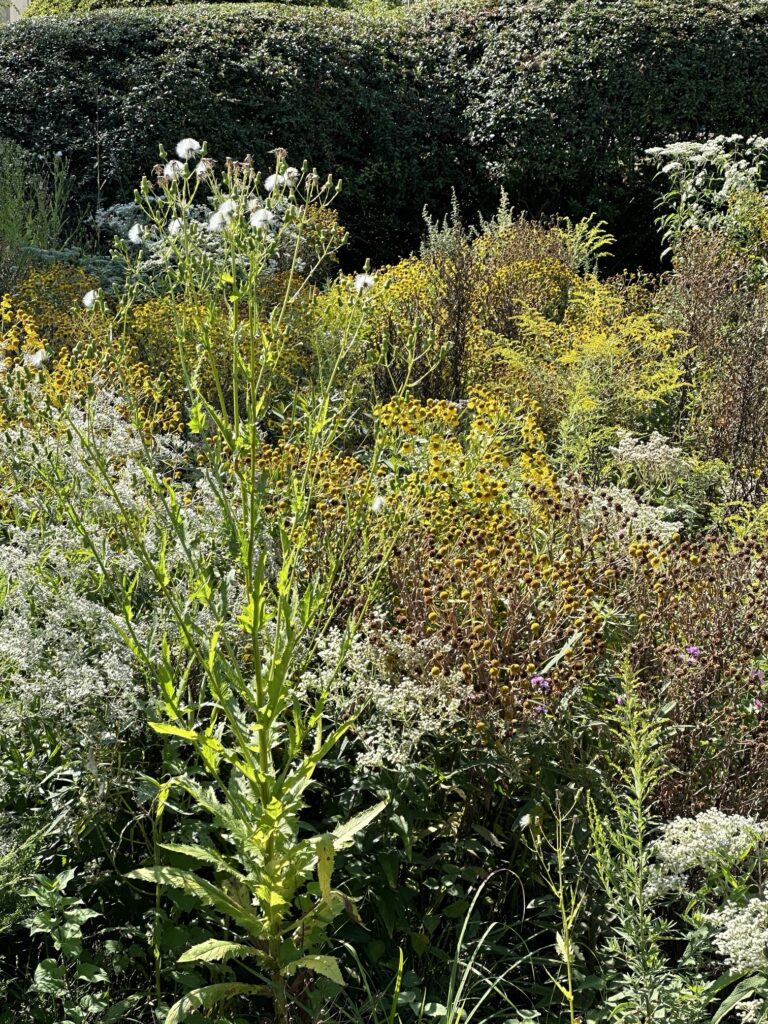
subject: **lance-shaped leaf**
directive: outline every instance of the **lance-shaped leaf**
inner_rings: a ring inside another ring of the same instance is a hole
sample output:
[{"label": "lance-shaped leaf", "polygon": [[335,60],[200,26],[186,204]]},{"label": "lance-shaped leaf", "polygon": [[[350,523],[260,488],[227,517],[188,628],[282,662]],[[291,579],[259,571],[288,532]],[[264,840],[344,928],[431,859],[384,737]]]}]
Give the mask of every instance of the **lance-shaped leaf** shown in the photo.
[{"label": "lance-shaped leaf", "polygon": [[381,812],[387,806],[388,801],[384,800],[357,815],[344,824],[337,826],[332,835],[334,849],[338,850],[349,847],[357,834],[366,828]]},{"label": "lance-shaped leaf", "polygon": [[229,916],[242,927],[253,934],[260,934],[263,923],[256,913],[230,898],[224,890],[201,878],[192,872],[163,866],[154,866],[149,868],[138,869],[128,873],[127,877],[168,885],[179,889],[197,897],[206,905],[212,907]]},{"label": "lance-shaped leaf", "polygon": [[259,956],[260,952],[254,947],[246,944],[214,939],[209,939],[190,948],[179,957],[177,963],[184,963],[198,961],[207,963],[218,962],[225,962],[230,959],[235,958],[242,959]]},{"label": "lance-shaped leaf", "polygon": [[242,995],[256,995],[268,997],[270,993],[267,986],[232,982],[214,984],[193,990],[188,993],[172,1006],[165,1019],[165,1024],[179,1024],[187,1017],[197,1010],[210,1008],[221,1001]]},{"label": "lance-shaped leaf", "polygon": [[293,961],[285,967],[285,974],[289,976],[293,974],[300,968],[308,969],[329,979],[342,987],[345,983],[337,959],[327,955],[309,955]]}]

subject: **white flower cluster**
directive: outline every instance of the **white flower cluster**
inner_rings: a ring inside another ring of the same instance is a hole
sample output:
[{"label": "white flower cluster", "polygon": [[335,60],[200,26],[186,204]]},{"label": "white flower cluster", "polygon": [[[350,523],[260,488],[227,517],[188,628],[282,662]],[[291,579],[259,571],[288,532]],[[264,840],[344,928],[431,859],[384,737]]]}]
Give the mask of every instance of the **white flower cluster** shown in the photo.
[{"label": "white flower cluster", "polygon": [[754,897],[744,906],[728,903],[720,909],[707,915],[705,919],[716,931],[712,939],[712,944],[725,963],[734,971],[758,971],[768,969],[768,901]]},{"label": "white flower cluster", "polygon": [[756,843],[768,837],[768,824],[739,814],[727,814],[712,807],[692,818],[678,817],[665,825],[661,836],[655,843],[653,849],[656,859],[668,874],[681,875],[699,868],[709,870],[737,862],[754,847]]},{"label": "white flower cluster", "polygon": [[[630,533],[636,536],[644,536],[649,533],[653,537],[663,542],[681,530],[683,524],[676,516],[676,509],[665,505],[654,505],[643,502],[629,489],[611,486],[604,489],[603,493],[590,492],[588,514],[595,522],[597,511],[601,510],[603,519],[607,518],[616,531],[623,527],[626,518],[631,522]],[[601,507],[607,503],[607,498],[611,499],[612,504],[608,506],[609,511],[605,512]]]},{"label": "white flower cluster", "polygon": [[466,686],[460,673],[436,677],[430,674],[429,665],[436,652],[430,641],[422,641],[415,645],[391,630],[378,629],[375,623],[371,629],[356,636],[344,652],[342,634],[336,631],[327,635],[319,646],[316,666],[304,675],[298,691],[305,697],[312,700],[323,694],[328,693],[328,707],[340,721],[355,717],[354,731],[363,749],[356,766],[364,772],[381,767],[404,768],[410,763],[420,743],[429,735],[444,736],[462,722],[461,695]]},{"label": "white flower cluster", "polygon": [[738,133],[728,136],[721,135],[702,142],[680,142],[647,150],[646,154],[670,180],[673,189],[670,193],[678,210],[677,231],[727,228],[729,221],[729,207],[731,199],[735,194],[748,192],[759,193],[765,176],[768,147],[768,138],[757,136],[746,138]]},{"label": "white flower cluster", "polygon": [[737,1005],[734,1009],[737,1014],[741,1024],[764,1024],[768,1018],[768,1004],[764,999],[758,998],[744,1000]]},{"label": "white flower cluster", "polygon": [[639,438],[627,431],[623,430],[619,432],[617,445],[609,449],[618,466],[632,467],[643,480],[652,484],[669,486],[689,469],[689,461],[680,449],[668,443],[667,439],[655,431],[646,439]]}]

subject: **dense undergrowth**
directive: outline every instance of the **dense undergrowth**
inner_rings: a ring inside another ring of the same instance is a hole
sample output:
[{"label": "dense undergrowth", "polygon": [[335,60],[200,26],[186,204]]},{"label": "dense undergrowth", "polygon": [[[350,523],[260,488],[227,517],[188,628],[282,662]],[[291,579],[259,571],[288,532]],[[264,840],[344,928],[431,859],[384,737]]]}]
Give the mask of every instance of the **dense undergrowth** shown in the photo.
[{"label": "dense undergrowth", "polygon": [[0,420],[0,1020],[10,1022],[293,1021],[680,1021],[763,1020],[768,1012],[766,867],[768,358],[766,140],[732,138],[650,154],[664,172],[661,224],[669,269],[660,277],[601,274],[614,240],[598,220],[535,222],[508,208],[470,229],[457,206],[443,223],[428,222],[420,254],[370,273],[338,274],[337,184],[277,150],[264,178],[251,160],[214,162],[192,138],[163,158],[132,203],[101,210],[100,231],[114,240],[112,262],[65,250],[68,173],[64,157],[30,181],[26,154],[4,146]]}]

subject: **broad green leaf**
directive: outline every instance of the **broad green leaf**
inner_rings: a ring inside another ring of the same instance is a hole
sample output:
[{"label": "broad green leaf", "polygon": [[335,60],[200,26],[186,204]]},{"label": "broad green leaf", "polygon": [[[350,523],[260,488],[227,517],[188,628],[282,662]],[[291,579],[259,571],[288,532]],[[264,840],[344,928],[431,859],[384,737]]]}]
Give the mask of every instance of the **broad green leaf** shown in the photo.
[{"label": "broad green leaf", "polygon": [[37,992],[54,997],[60,997],[66,994],[68,990],[65,967],[52,959],[45,959],[38,964],[34,975],[34,984]]},{"label": "broad green leaf", "polygon": [[243,958],[258,956],[260,952],[254,947],[246,944],[214,939],[209,939],[192,947],[183,953],[178,959],[178,963],[184,963],[198,961],[209,963],[214,962],[224,962],[234,957]]},{"label": "broad green leaf", "polygon": [[207,1009],[224,1000],[243,995],[256,995],[268,997],[270,993],[268,986],[232,982],[214,984],[191,991],[171,1007],[165,1019],[165,1024],[178,1024],[191,1014],[200,1009]]},{"label": "broad green leaf", "polygon": [[305,968],[325,977],[341,986],[345,985],[337,959],[327,955],[311,955],[297,959],[286,966],[285,973],[290,976],[301,968]]},{"label": "broad green leaf", "polygon": [[381,812],[388,804],[388,800],[383,800],[367,810],[357,815],[344,824],[337,826],[333,833],[333,845],[335,850],[344,849],[350,845],[357,834],[368,826]]},{"label": "broad green leaf", "polygon": [[123,1019],[127,1012],[141,1000],[142,996],[136,994],[128,997],[118,1002],[111,1005],[106,1011],[103,1018],[104,1024],[112,1024]]}]

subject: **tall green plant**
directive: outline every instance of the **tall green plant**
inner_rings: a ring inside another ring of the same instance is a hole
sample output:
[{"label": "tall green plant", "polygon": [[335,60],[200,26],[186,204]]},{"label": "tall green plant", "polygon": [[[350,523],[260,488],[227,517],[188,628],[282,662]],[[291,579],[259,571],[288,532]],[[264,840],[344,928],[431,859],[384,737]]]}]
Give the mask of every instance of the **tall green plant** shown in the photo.
[{"label": "tall green plant", "polygon": [[609,934],[605,950],[609,959],[605,973],[611,1017],[621,1021],[645,1024],[658,1020],[689,1022],[699,1018],[697,990],[674,971],[664,951],[664,941],[670,934],[667,923],[654,907],[655,900],[651,889],[654,831],[660,823],[653,805],[660,785],[672,772],[666,757],[668,728],[663,709],[650,707],[644,700],[637,680],[626,667],[615,706],[603,712],[607,757],[600,776],[609,782],[597,798],[588,794],[588,812],[594,863],[609,917]]},{"label": "tall green plant", "polygon": [[[158,886],[158,903],[182,893],[202,907],[212,935],[184,952],[179,962],[229,966],[230,979],[196,987],[174,1003],[165,1020],[171,1024],[233,997],[271,1000],[277,1022],[287,1021],[291,980],[312,973],[342,984],[340,965],[323,950],[330,924],[343,911],[357,919],[355,905],[331,883],[335,856],[384,808],[381,802],[342,825],[314,835],[304,834],[301,813],[315,770],[350,726],[343,722],[326,731],[323,695],[308,709],[296,697],[296,685],[321,635],[333,622],[349,637],[369,605],[391,539],[382,547],[369,530],[370,492],[377,469],[376,451],[343,525],[316,538],[319,464],[343,427],[344,414],[333,402],[341,356],[296,399],[296,463],[288,468],[287,506],[278,520],[268,497],[263,419],[270,410],[274,368],[284,343],[286,311],[332,247],[324,247],[314,265],[298,275],[305,223],[312,209],[328,203],[337,188],[312,172],[288,167],[280,150],[273,174],[263,183],[248,161],[228,164],[221,179],[195,140],[182,140],[177,159],[165,160],[156,190],[146,181],[141,194],[145,218],[131,235],[160,269],[153,278],[140,255],[133,263],[128,292],[115,324],[142,287],[161,288],[180,298],[177,328],[186,384],[185,400],[195,468],[207,485],[227,537],[229,572],[221,573],[196,543],[157,441],[146,439],[142,471],[157,505],[151,528],[126,502],[99,444],[97,424],[72,420],[71,428],[90,455],[93,478],[119,511],[113,532],[140,567],[136,579],[116,578],[75,501],[68,501],[69,511],[123,605],[126,638],[153,689],[159,713],[150,726],[165,741],[162,771],[151,780],[156,792],[153,862],[134,870],[129,877]],[[267,314],[259,307],[260,283],[278,259],[286,262],[284,298]],[[141,629],[137,578],[150,581],[160,633]],[[226,378],[213,350],[210,326],[225,315],[231,351]],[[179,800],[199,825],[195,843],[173,833],[167,823]],[[191,363],[182,347],[192,316],[198,347]],[[164,1000],[162,952],[156,939],[156,998]],[[213,394],[200,387],[197,370],[207,360],[214,378]],[[210,215],[204,222],[193,208],[207,201]],[[103,297],[88,295],[86,306],[105,305]]]}]

